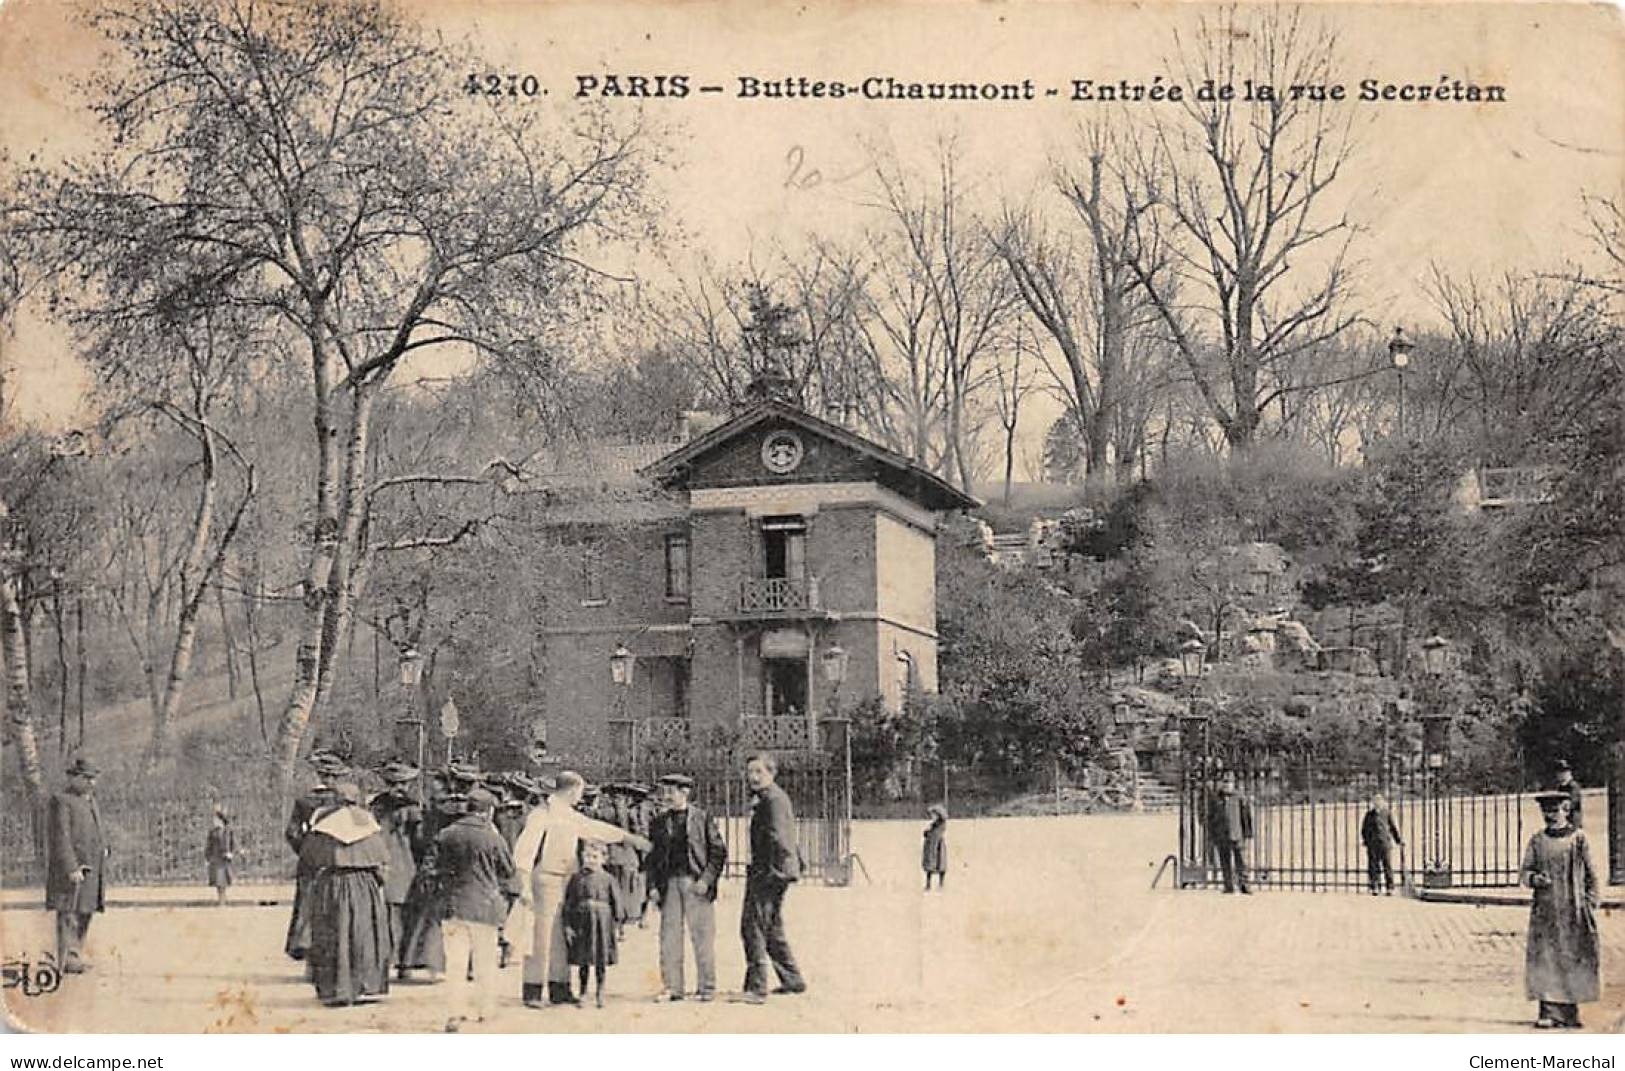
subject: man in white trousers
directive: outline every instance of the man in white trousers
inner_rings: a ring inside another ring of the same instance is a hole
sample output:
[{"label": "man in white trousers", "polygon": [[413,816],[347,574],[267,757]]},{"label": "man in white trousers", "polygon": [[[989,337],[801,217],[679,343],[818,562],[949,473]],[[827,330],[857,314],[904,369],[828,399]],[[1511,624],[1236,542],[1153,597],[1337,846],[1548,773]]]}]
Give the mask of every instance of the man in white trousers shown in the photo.
[{"label": "man in white trousers", "polygon": [[641,836],[582,814],[574,808],[582,797],[585,782],[579,773],[562,771],[546,804],[531,813],[515,844],[514,855],[520,878],[521,895],[533,912],[530,947],[523,960],[523,998],[526,1008],[542,1009],[550,1003],[576,1003],[570,984],[562,914],[565,887],[577,868],[577,846],[583,838],[612,843],[626,842],[646,853],[651,843]]},{"label": "man in white trousers", "polygon": [[502,889],[515,870],[507,844],[491,822],[496,798],[484,788],[475,788],[467,796],[466,813],[436,835],[435,854],[441,898],[442,930],[446,954],[449,1015],[445,1030],[458,1033],[465,1022],[483,1022],[492,1014],[498,967],[497,929],[507,911]]}]

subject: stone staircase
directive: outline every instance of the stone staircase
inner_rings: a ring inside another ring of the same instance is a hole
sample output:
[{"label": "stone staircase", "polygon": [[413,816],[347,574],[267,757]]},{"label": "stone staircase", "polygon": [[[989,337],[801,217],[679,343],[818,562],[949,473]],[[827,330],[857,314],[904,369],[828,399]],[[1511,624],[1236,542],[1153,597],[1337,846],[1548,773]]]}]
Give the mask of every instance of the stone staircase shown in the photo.
[{"label": "stone staircase", "polygon": [[1141,770],[1138,778],[1142,808],[1146,812],[1176,810],[1179,805],[1179,791],[1177,783],[1171,784],[1156,775]]}]

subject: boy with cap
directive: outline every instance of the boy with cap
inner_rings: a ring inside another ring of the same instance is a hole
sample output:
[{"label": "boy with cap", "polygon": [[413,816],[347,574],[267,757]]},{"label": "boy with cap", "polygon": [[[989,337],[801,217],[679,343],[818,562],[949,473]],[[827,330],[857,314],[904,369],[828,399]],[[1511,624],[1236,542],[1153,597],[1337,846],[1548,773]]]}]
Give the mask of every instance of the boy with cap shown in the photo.
[{"label": "boy with cap", "polygon": [[[451,1014],[444,1029],[456,1033],[464,1021],[484,1021],[493,1010],[498,964],[498,930],[508,911],[503,889],[516,871],[510,849],[491,821],[497,801],[493,793],[477,786],[468,793],[465,812],[436,836],[436,862]],[[467,981],[472,963],[473,985]]]},{"label": "boy with cap", "polygon": [[1526,953],[1526,994],[1539,1004],[1536,1028],[1579,1028],[1578,1004],[1600,999],[1599,943],[1595,912],[1598,900],[1597,882],[1585,833],[1569,823],[1569,795],[1563,791],[1549,791],[1536,794],[1546,826],[1530,838],[1522,861],[1521,880],[1533,889]]},{"label": "boy with cap", "polygon": [[693,948],[698,982],[697,1000],[712,1001],[716,990],[714,901],[729,851],[714,819],[702,808],[689,804],[695,781],[685,774],[668,774],[657,781],[663,810],[655,820],[651,832],[652,847],[645,860],[650,897],[661,912],[659,958],[663,990],[656,1000],[682,1000],[685,992],[683,932],[686,923]]},{"label": "boy with cap", "polygon": [[94,780],[100,771],[81,756],[66,769],[67,786],[49,799],[47,833],[47,903],[56,912],[57,960],[64,973],[82,973],[91,966],[81,953],[94,913],[105,911],[105,862],[110,853],[103,836],[98,809],[93,796]]}]

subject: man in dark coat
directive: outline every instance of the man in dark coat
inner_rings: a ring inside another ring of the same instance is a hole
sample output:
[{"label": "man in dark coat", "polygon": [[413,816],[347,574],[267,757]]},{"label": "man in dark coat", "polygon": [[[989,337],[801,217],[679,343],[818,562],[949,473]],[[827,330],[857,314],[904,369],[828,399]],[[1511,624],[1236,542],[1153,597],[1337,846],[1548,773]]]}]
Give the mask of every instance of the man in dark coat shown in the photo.
[{"label": "man in dark coat", "polygon": [[311,933],[308,896],[315,869],[304,857],[302,846],[315,815],[335,803],[332,785],[347,774],[347,763],[330,751],[319,749],[312,752],[308,760],[317,777],[311,788],[295,800],[284,830],[285,841],[300,860],[296,870],[296,885],[289,926],[285,942],[285,952],[291,959],[304,960],[311,946]]},{"label": "man in dark coat", "polygon": [[686,922],[693,948],[698,979],[697,1000],[713,1000],[716,987],[714,902],[727,859],[727,846],[714,819],[703,808],[689,804],[694,779],[680,773],[661,777],[658,783],[664,811],[656,818],[651,831],[652,848],[644,861],[651,897],[661,911],[659,957],[662,987],[659,1000],[682,1000],[685,993],[683,931]]},{"label": "man in dark coat", "polygon": [[1575,779],[1569,762],[1561,758],[1555,763],[1556,775],[1556,790],[1565,793],[1569,801],[1569,809],[1568,824],[1577,830],[1583,827],[1582,814],[1583,797],[1581,788]]},{"label": "man in dark coat", "polygon": [[[484,1021],[494,1009],[498,959],[498,930],[509,910],[503,891],[515,873],[512,851],[491,821],[497,799],[485,788],[475,787],[467,794],[467,812],[437,834],[435,845],[441,923],[446,956],[449,1016],[445,1030],[456,1033],[464,1021]],[[474,985],[467,984],[471,966]]]},{"label": "man in dark coat", "polygon": [[1404,845],[1398,826],[1384,796],[1378,794],[1373,797],[1371,806],[1362,818],[1361,836],[1367,855],[1368,886],[1371,895],[1377,895],[1379,879],[1384,882],[1387,895],[1392,895],[1394,881],[1392,859],[1392,848]]},{"label": "man in dark coat", "polygon": [[741,922],[741,934],[747,966],[741,1002],[753,1004],[765,1004],[767,993],[767,966],[770,961],[781,982],[775,993],[800,994],[808,988],[795,962],[784,929],[782,906],[789,885],[800,878],[800,864],[793,807],[786,793],[775,782],[778,765],[771,754],[761,753],[751,756],[746,763],[746,780],[756,797],[750,824],[751,855]]},{"label": "man in dark coat", "polygon": [[1243,894],[1250,894],[1243,851],[1245,842],[1253,838],[1252,814],[1249,803],[1236,789],[1234,774],[1227,771],[1222,776],[1220,784],[1208,799],[1207,820],[1209,838],[1220,858],[1225,894],[1233,893],[1238,889]]},{"label": "man in dark coat", "polygon": [[378,772],[388,787],[372,799],[370,809],[380,826],[390,856],[383,891],[390,923],[392,963],[399,964],[406,952],[406,903],[416,875],[415,847],[419,838],[419,827],[423,819],[423,810],[411,787],[419,775],[418,768],[396,760]]},{"label": "man in dark coat", "polygon": [[105,910],[105,863],[110,851],[104,840],[99,813],[92,792],[98,769],[81,757],[67,768],[67,786],[50,798],[47,830],[48,844],[47,903],[56,912],[57,958],[64,973],[80,973],[91,967],[81,951],[93,914]]}]

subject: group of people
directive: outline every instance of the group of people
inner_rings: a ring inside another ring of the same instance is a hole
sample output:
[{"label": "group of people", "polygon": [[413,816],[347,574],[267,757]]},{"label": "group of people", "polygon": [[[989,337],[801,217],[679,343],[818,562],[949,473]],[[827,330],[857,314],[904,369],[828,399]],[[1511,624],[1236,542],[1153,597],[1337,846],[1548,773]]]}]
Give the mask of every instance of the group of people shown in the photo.
[{"label": "group of people", "polygon": [[[729,853],[715,818],[691,800],[695,781],[681,772],[666,775],[653,787],[625,783],[594,790],[574,771],[535,779],[523,773],[489,774],[455,764],[432,775],[426,801],[416,795],[419,770],[397,761],[376,772],[387,788],[365,801],[348,764],[329,751],[310,756],[317,783],[296,801],[284,834],[298,857],[295,900],[285,946],[288,956],[304,961],[319,998],[328,1005],[347,1005],[385,997],[392,977],[443,982],[448,990],[448,1032],[485,1019],[494,1011],[500,974],[516,953],[522,964],[521,1002],[532,1009],[581,1004],[589,990],[601,1008],[606,970],[616,963],[628,924],[644,925],[649,906],[659,910],[660,1000],[685,1000],[685,934],[693,949],[699,1002],[716,999],[715,902]],[[738,1001],[765,1003],[770,965],[782,994],[802,993],[807,988],[786,938],[782,912],[786,891],[801,876],[793,810],[771,755],[758,753],[746,762],[745,775],[756,800],[750,823],[751,852],[740,928],[748,970]]]},{"label": "group of people", "polygon": [[[1583,796],[1566,759],[1556,762],[1555,788],[1534,795],[1542,813],[1543,827],[1528,840],[1520,866],[1520,884],[1531,887],[1532,901],[1526,948],[1526,994],[1538,1007],[1535,1027],[1542,1029],[1580,1028],[1578,1005],[1600,999],[1600,959],[1597,927],[1598,885],[1589,845],[1583,830]],[[1208,795],[1204,817],[1210,845],[1219,857],[1225,892],[1249,893],[1243,848],[1254,837],[1250,801],[1237,789],[1234,774],[1226,770]],[[1366,853],[1368,890],[1373,897],[1381,889],[1391,896],[1394,883],[1393,849],[1405,846],[1397,823],[1384,796],[1377,794],[1362,818],[1360,835]]]}]

